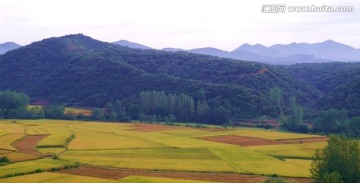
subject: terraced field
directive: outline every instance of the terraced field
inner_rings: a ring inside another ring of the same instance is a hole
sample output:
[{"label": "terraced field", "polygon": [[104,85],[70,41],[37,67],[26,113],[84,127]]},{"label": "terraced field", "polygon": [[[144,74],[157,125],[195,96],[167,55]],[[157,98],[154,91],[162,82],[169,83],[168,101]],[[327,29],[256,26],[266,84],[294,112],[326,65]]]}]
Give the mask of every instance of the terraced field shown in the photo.
[{"label": "terraced field", "polygon": [[[314,135],[298,134],[251,128],[220,129],[208,128],[201,128],[134,123],[108,123],[52,120],[2,120],[0,124],[0,157],[5,156],[10,159],[10,164],[0,166],[0,182],[24,182],[21,180],[30,180],[34,182],[187,182],[247,182],[262,182],[267,180],[278,179],[287,182],[309,182],[311,159],[315,149],[325,147],[327,138]],[[275,174],[278,178],[272,178]],[[26,175],[29,173],[37,174]]]}]

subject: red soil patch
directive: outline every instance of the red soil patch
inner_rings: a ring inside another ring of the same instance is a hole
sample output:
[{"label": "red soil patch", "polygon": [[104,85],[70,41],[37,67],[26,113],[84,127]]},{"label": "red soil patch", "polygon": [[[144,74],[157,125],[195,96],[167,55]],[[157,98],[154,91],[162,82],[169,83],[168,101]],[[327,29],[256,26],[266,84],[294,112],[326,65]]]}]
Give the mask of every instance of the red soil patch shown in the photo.
[{"label": "red soil patch", "polygon": [[266,68],[263,68],[260,70],[254,73],[245,73],[239,74],[239,77],[242,78],[253,76],[261,75],[266,73],[268,70],[268,68],[264,67]]},{"label": "red soil patch", "polygon": [[49,135],[28,135],[23,138],[18,140],[11,145],[16,148],[19,152],[27,154],[37,155],[41,155],[41,153],[37,152],[35,148],[38,142],[42,140],[43,139]]},{"label": "red soil patch", "polygon": [[259,75],[263,74],[268,71],[268,67],[267,69],[266,67],[262,69],[257,72],[258,76]]},{"label": "red soil patch", "polygon": [[133,130],[141,132],[147,132],[158,131],[169,130],[180,129],[184,127],[172,126],[166,125],[150,124],[136,124],[134,125],[133,126]]},{"label": "red soil patch", "polygon": [[229,144],[244,146],[249,146],[266,145],[270,145],[283,144],[283,143],[276,141],[269,140],[265,139],[249,137],[246,137],[234,135],[223,135],[221,136],[217,136],[201,137],[200,139],[209,141],[218,142]]},{"label": "red soil patch", "polygon": [[220,136],[216,136],[202,137],[199,139],[223,143],[236,145],[243,146],[250,146],[271,145],[286,144],[303,143],[324,142],[328,140],[328,137],[318,137],[306,138],[292,139],[272,140],[264,139],[260,138],[248,137],[233,135],[224,135]]}]

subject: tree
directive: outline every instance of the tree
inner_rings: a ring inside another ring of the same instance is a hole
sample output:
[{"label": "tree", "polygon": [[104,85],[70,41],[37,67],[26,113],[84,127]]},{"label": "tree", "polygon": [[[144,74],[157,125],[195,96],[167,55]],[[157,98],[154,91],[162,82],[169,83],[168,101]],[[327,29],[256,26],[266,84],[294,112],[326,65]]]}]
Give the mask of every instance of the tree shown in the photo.
[{"label": "tree", "polygon": [[319,116],[319,120],[315,123],[314,127],[314,131],[318,132],[331,133],[336,133],[343,132],[345,129],[346,124],[348,119],[348,115],[346,110],[341,110],[329,109],[331,110],[323,111],[321,112]]},{"label": "tree", "polygon": [[347,133],[345,133],[349,136],[354,137],[360,137],[360,117],[355,117],[351,119],[349,124],[347,128]]},{"label": "tree", "polygon": [[104,119],[104,111],[100,109],[93,109],[91,113],[91,119],[95,120],[100,121]]},{"label": "tree", "polygon": [[195,121],[202,122],[206,122],[207,120],[207,116],[208,118],[211,109],[210,108],[206,101],[202,101],[198,100],[197,103],[196,108],[196,112],[197,120]]},{"label": "tree", "polygon": [[282,90],[278,87],[275,87],[270,89],[269,98],[271,102],[275,105],[279,113],[279,117],[283,116],[284,115],[283,110],[283,95],[284,95]]},{"label": "tree", "polygon": [[356,183],[360,182],[360,147],[359,143],[355,140],[349,139],[344,137],[336,136],[330,136],[328,144],[324,149],[320,149],[315,152],[314,159],[312,163],[311,173],[313,177],[317,183],[328,182],[329,179],[334,178],[338,179],[338,183],[342,181],[348,183]]},{"label": "tree", "polygon": [[34,106],[36,107],[31,107],[27,110],[27,114],[26,118],[33,119],[44,119],[45,117],[45,113],[44,109],[40,106]]},{"label": "tree", "polygon": [[64,116],[65,108],[65,107],[61,105],[47,105],[43,106],[43,107],[45,115],[46,118],[53,119],[64,119],[65,115]]},{"label": "tree", "polygon": [[307,131],[307,127],[306,126],[303,122],[303,110],[301,106],[297,104],[295,96],[291,96],[290,99],[291,114],[290,117],[289,117],[283,121],[282,127],[288,130],[293,131],[301,132],[305,132]]},{"label": "tree", "polygon": [[344,183],[344,182],[341,177],[341,175],[337,172],[336,171],[331,173],[326,173],[323,178],[323,183]]},{"label": "tree", "polygon": [[6,90],[8,91],[0,91],[0,118],[23,118],[25,114],[27,105],[29,101],[29,97],[23,93],[21,93],[10,91]]}]

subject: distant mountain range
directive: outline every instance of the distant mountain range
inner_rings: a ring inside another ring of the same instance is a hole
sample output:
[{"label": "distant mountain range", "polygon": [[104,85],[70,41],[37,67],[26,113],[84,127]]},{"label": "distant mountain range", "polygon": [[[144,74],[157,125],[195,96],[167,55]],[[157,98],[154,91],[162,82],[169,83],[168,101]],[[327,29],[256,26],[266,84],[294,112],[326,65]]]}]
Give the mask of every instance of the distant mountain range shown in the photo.
[{"label": "distant mountain range", "polygon": [[[161,50],[166,51],[175,52],[182,51],[200,54],[215,56],[223,58],[229,58],[239,60],[255,61],[258,62],[276,65],[289,65],[299,63],[319,63],[339,61],[342,62],[355,62],[360,61],[360,50],[344,44],[330,40],[324,41],[325,42],[311,44],[307,43],[276,44],[268,47],[259,44],[251,45],[246,43],[232,51],[225,51],[220,49],[209,47],[192,49],[190,50],[185,50],[177,48],[164,48]],[[142,49],[152,49],[151,47],[125,40],[121,40],[112,43],[114,44],[131,48]],[[8,51],[21,47],[22,46],[12,42],[7,42],[0,45],[0,54],[4,54]]]},{"label": "distant mountain range", "polygon": [[[352,47],[332,40],[328,40],[320,43],[308,44],[310,43],[293,43],[286,45],[282,44],[278,44],[268,47],[258,44],[252,45],[248,44],[244,44],[232,51],[225,51],[220,49],[209,47],[192,49],[190,50],[184,50],[176,48],[164,48],[163,51],[185,51],[193,53],[209,55],[240,60],[254,61],[271,64],[286,65],[298,63],[318,63],[338,61],[349,62],[360,61],[360,49],[356,49]],[[124,41],[120,44],[117,42],[115,43],[123,46],[127,46],[133,48],[149,49],[151,48],[140,44]]]},{"label": "distant mountain range", "polygon": [[11,50],[21,47],[21,45],[19,45],[13,42],[5,42],[7,43],[0,44],[0,54],[3,54]]},{"label": "distant mountain range", "polygon": [[149,47],[144,45],[132,42],[125,40],[121,40],[119,41],[113,42],[113,44],[114,44],[127,47],[131,48],[144,49],[153,49]]}]

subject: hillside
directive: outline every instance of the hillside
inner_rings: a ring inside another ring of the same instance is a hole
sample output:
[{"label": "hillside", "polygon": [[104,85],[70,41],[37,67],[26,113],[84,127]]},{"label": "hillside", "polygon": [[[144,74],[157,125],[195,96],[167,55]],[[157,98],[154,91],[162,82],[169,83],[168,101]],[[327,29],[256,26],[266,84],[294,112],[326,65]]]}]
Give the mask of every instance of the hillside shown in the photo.
[{"label": "hillside", "polygon": [[360,104],[359,96],[360,86],[360,63],[345,63],[336,62],[332,63],[322,63],[302,64],[298,64],[290,66],[286,66],[280,67],[280,69],[297,78],[301,79],[305,82],[310,84],[316,88],[325,95],[316,104],[317,108],[322,110],[329,109],[347,109],[352,117],[353,116],[360,115],[360,110],[359,112]]},{"label": "hillside", "polygon": [[319,63],[299,64],[288,66],[282,67],[284,72],[292,75],[297,78],[301,79],[315,87],[323,93],[326,94],[332,91],[341,85],[348,83],[354,79],[360,76],[360,63],[349,63],[333,62],[331,63]]},{"label": "hillside", "polygon": [[350,116],[356,116],[360,115],[360,92],[359,94],[360,88],[360,77],[357,78],[352,80],[352,81],[342,85],[338,87],[333,91],[327,95],[322,98],[318,104],[319,107],[323,109],[328,109],[332,108],[337,109],[345,109],[349,111]]},{"label": "hillside", "polygon": [[119,100],[132,100],[144,91],[163,91],[170,94],[185,94],[193,97],[195,101],[206,100],[212,108],[220,110],[225,109],[231,116],[239,118],[274,114],[274,108],[268,100],[268,93],[271,88],[278,86],[285,92],[286,96],[295,95],[301,104],[308,105],[319,98],[320,94],[315,88],[301,81],[270,66],[253,62],[239,61],[183,52],[171,52],[152,50],[139,50],[98,41],[83,35],[70,35],[62,37],[46,39],[21,48],[0,56],[0,77],[4,78],[0,83],[0,90],[9,89],[24,92],[30,95],[33,100],[47,100],[53,103],[60,103],[70,105],[98,107],[102,107],[108,102]]}]

